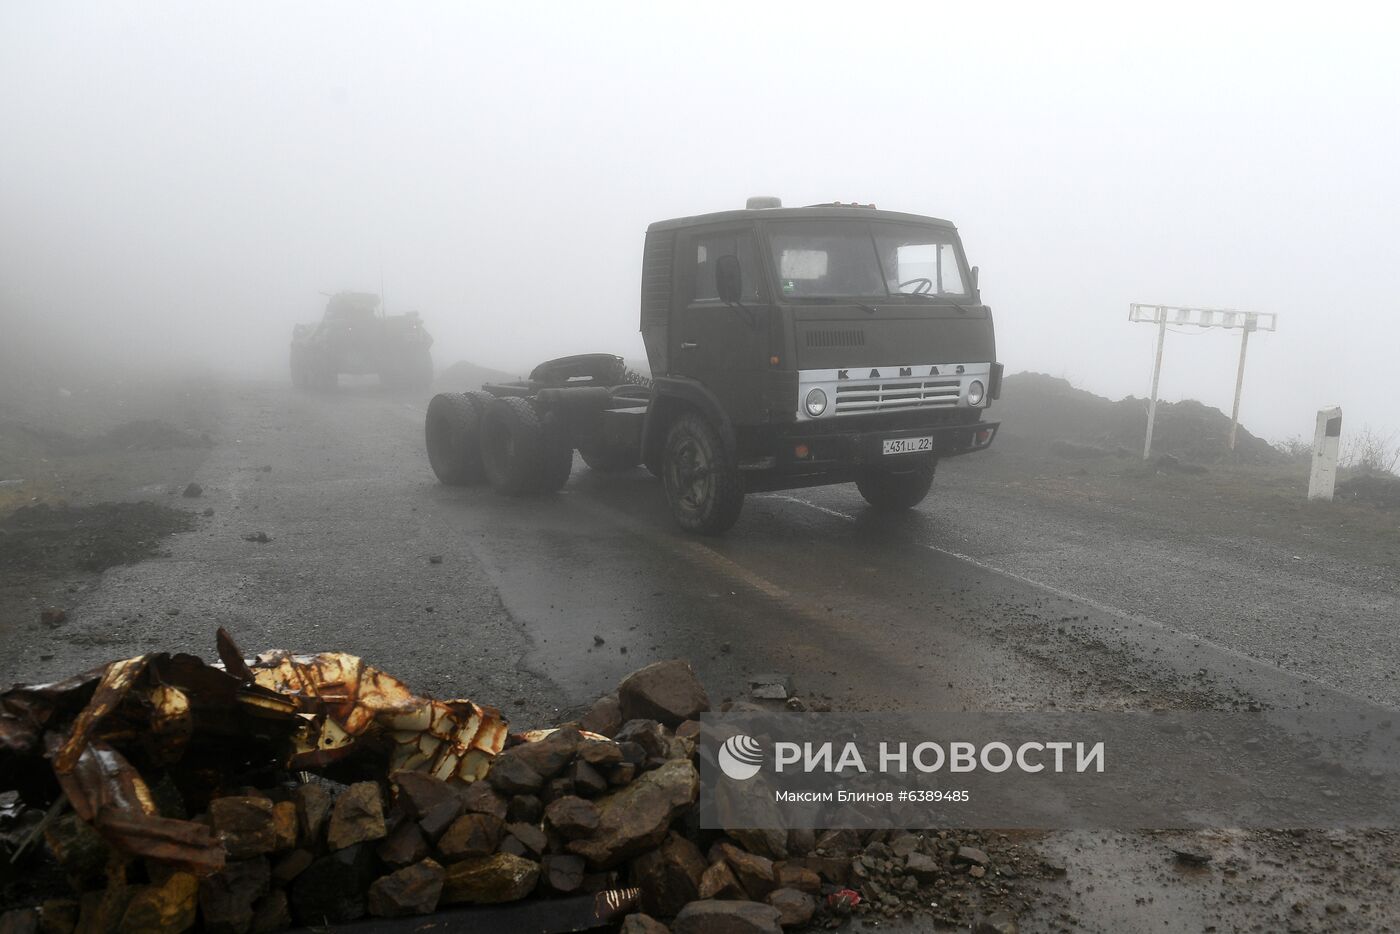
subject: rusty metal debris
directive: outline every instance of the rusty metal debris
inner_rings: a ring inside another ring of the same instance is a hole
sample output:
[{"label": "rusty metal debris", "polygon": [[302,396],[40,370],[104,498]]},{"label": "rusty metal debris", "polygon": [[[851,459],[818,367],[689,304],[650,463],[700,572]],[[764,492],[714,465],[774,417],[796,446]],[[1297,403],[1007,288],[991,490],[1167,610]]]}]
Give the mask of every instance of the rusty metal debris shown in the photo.
[{"label": "rusty metal debris", "polygon": [[218,665],[188,655],[148,654],[120,660],[62,682],[19,686],[0,694],[0,787],[15,788],[32,806],[51,807],[64,797],[78,816],[118,850],[207,876],[224,866],[225,849],[209,825],[162,814],[144,774],[178,768],[177,784],[197,801],[206,801],[249,774],[320,769],[362,754],[387,759],[386,770],[421,770],[443,780],[469,782],[482,777],[506,742],[506,725],[497,709],[464,700],[441,701],[417,696],[401,681],[345,653],[298,655],[275,650],[248,661],[225,630],[217,631]]}]

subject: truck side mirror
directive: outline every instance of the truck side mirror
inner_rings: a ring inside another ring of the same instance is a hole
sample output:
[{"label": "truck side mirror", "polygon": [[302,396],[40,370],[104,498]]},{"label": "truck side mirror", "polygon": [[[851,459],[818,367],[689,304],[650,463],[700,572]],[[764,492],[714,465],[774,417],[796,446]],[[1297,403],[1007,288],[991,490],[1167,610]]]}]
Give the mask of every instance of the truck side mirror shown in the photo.
[{"label": "truck side mirror", "polygon": [[971,267],[971,279],[972,291],[974,295],[979,294],[979,267],[975,265]]},{"label": "truck side mirror", "polygon": [[739,303],[742,295],[742,271],[738,257],[733,255],[722,255],[717,257],[715,266],[716,292],[720,300],[728,304]]}]

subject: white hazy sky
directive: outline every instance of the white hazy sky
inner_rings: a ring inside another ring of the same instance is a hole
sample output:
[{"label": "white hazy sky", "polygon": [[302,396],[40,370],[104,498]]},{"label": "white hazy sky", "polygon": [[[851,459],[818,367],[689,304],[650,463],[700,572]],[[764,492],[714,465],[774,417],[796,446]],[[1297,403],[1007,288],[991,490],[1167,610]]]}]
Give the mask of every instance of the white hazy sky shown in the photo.
[{"label": "white hazy sky", "polygon": [[[997,316],[999,354],[1010,370],[1040,369],[1109,396],[1146,393],[1154,329],[1126,321],[1129,301],[1228,306],[1277,312],[1280,331],[1252,339],[1243,421],[1272,439],[1308,433],[1319,404],[1342,403],[1350,425],[1400,433],[1397,317],[1400,180],[1400,27],[1383,5],[1277,4],[662,3],[476,4],[72,3],[11,0],[0,7],[0,330],[50,348],[65,339],[125,360],[156,354],[261,370],[282,365],[292,322],[319,316],[322,290],[387,287],[390,310],[421,309],[443,363],[462,358],[519,370],[554,354],[599,350],[642,356],[636,318],[641,235],[650,220],[741,206],[747,194],[778,194],[788,204],[851,199],[955,220]],[[1162,396],[1230,405],[1237,341],[1222,332],[1169,335]]]}]

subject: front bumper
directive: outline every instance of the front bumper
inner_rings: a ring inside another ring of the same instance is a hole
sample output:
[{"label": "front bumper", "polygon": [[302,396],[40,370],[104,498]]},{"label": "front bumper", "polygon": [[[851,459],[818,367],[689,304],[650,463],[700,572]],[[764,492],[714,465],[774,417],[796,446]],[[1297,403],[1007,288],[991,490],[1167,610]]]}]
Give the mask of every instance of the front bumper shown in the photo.
[{"label": "front bumper", "polygon": [[[858,430],[831,431],[833,424],[797,423],[773,441],[761,455],[740,462],[747,489],[753,491],[842,482],[852,479],[863,468],[877,465],[894,469],[928,458],[938,459],[971,453],[991,447],[1001,423],[995,421],[943,422],[932,424],[910,424],[906,422],[898,427],[863,426]],[[920,453],[883,454],[884,441],[923,438],[931,438],[931,448]]]}]

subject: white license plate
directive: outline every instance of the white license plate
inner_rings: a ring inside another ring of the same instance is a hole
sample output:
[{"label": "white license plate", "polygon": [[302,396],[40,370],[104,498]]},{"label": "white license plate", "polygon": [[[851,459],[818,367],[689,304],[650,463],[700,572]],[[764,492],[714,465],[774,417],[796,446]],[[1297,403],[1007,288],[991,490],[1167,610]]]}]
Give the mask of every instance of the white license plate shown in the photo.
[{"label": "white license plate", "polygon": [[921,437],[894,439],[886,439],[882,441],[883,455],[932,452],[933,448],[933,438],[929,436]]}]

